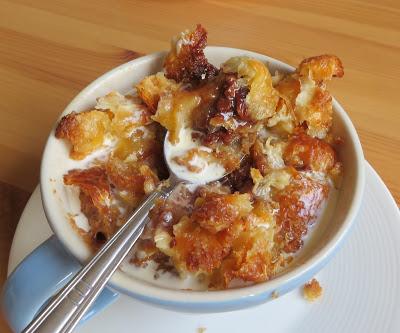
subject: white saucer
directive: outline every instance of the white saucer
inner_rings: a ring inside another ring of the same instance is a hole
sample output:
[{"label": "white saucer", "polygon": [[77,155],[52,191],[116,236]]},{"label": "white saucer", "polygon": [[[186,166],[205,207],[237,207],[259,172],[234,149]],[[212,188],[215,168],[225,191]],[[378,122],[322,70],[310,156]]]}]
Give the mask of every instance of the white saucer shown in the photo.
[{"label": "white saucer", "polygon": [[[372,167],[366,162],[366,185],[363,203],[353,230],[340,251],[328,265],[316,276],[324,289],[323,297],[312,304],[305,301],[298,290],[256,308],[228,313],[194,315],[167,311],[134,300],[122,295],[119,299],[100,314],[76,330],[78,332],[151,332],[198,333],[202,327],[206,329],[205,333],[280,332],[319,332],[363,332],[400,332],[400,214],[395,202],[384,184]],[[8,268],[9,273],[31,251],[52,233],[45,218],[41,203],[39,188],[36,188],[23,213],[16,231],[11,250]]]}]

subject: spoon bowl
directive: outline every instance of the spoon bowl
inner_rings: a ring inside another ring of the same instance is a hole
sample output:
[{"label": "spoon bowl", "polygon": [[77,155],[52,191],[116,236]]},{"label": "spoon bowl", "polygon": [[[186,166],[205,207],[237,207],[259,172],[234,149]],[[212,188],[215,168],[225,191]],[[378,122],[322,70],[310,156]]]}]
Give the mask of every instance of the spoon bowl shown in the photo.
[{"label": "spoon bowl", "polygon": [[[227,173],[225,169],[221,164],[214,162],[210,162],[196,154],[194,154],[192,158],[187,161],[187,165],[182,165],[177,162],[177,159],[185,155],[191,150],[195,150],[210,153],[211,149],[201,144],[200,140],[192,136],[193,131],[188,129],[182,129],[179,135],[179,142],[175,144],[170,143],[168,132],[167,133],[164,140],[164,157],[170,173],[171,180],[195,184],[199,184],[203,185],[223,178]],[[192,171],[187,168],[192,166],[192,170],[198,170],[196,171]]]}]

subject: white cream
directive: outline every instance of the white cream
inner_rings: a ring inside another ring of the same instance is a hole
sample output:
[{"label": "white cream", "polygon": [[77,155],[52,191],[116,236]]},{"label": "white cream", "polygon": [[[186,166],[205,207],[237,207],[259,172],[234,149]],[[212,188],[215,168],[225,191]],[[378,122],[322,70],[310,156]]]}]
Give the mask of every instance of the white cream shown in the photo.
[{"label": "white cream", "polygon": [[207,167],[207,162],[202,158],[197,155],[193,155],[195,156],[188,162],[191,166],[201,169],[203,169]]},{"label": "white cream", "polygon": [[296,107],[306,107],[310,102],[314,95],[316,86],[315,85],[314,81],[308,78],[306,78],[301,80],[301,91],[296,98]]},{"label": "white cream", "polygon": [[195,148],[204,151],[211,152],[211,149],[202,145],[200,141],[192,138],[193,129],[182,129],[179,134],[179,142],[175,145],[171,144],[167,137],[164,144],[164,152],[165,158],[170,169],[178,178],[196,184],[203,184],[220,179],[225,175],[226,171],[224,167],[217,163],[211,163],[197,155],[193,160],[188,163],[203,169],[199,172],[191,172],[184,166],[180,165],[174,161],[175,157],[183,156],[190,150]]}]

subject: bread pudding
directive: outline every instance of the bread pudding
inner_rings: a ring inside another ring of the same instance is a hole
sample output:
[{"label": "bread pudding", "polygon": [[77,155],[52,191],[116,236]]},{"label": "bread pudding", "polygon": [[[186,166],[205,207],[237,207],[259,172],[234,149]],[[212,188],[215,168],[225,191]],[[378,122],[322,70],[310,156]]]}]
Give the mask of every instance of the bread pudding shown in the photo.
[{"label": "bread pudding", "polygon": [[342,139],[332,134],[332,99],[326,84],[334,77],[344,76],[341,60],[334,55],[323,55],[304,59],[293,73],[270,73],[266,63],[244,56],[233,57],[218,66],[209,63],[204,53],[207,42],[207,31],[199,24],[194,30],[183,32],[172,40],[171,48],[165,59],[162,71],[143,78],[130,94],[124,95],[115,91],[99,98],[93,109],[70,113],[60,120],[55,135],[70,146],[70,159],[87,161],[84,168],[70,170],[64,176],[64,186],[78,188],[81,207],[89,226],[86,230],[74,225],[94,252],[113,235],[144,198],[158,187],[167,183],[169,174],[163,156],[163,144],[165,136],[174,149],[170,159],[180,168],[201,178],[206,165],[215,165],[214,171],[227,175],[216,182],[180,185],[167,197],[158,201],[149,213],[149,222],[131,254],[130,264],[140,270],[151,264],[158,272],[153,275],[168,274],[184,279],[195,278],[210,289],[225,289],[269,280],[287,267],[302,247],[311,226],[315,223],[331,192],[339,187],[343,168],[338,156]]}]

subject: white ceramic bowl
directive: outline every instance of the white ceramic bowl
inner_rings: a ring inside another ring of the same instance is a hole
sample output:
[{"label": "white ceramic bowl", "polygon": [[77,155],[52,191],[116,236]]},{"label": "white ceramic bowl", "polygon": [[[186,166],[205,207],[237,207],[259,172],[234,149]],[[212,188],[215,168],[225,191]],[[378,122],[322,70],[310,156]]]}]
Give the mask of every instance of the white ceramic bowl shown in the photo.
[{"label": "white ceramic bowl", "polygon": [[[332,216],[317,225],[311,237],[307,240],[306,245],[289,269],[269,281],[251,286],[221,291],[191,291],[174,289],[174,286],[162,287],[149,280],[148,281],[130,276],[121,271],[117,271],[108,284],[121,292],[138,299],[175,310],[195,312],[210,312],[234,310],[262,303],[270,299],[273,291],[281,295],[299,286],[307,281],[322,268],[339,248],[343,240],[350,229],[360,206],[364,185],[364,158],[360,142],[355,129],[348,116],[338,102],[334,100],[334,120],[333,131],[345,139],[339,155],[344,167],[344,178]],[[55,138],[54,127],[47,141],[42,160],[41,171],[41,190],[44,209],[51,228],[66,248],[82,263],[90,257],[90,253],[86,245],[71,226],[67,218],[67,214],[72,204],[63,184],[62,177],[66,169],[77,167],[77,162],[69,159],[67,146],[63,141]],[[115,90],[124,93],[132,90],[133,84],[137,83],[145,76],[161,70],[165,53],[161,52],[139,58],[122,65],[106,73],[92,83],[76,96],[60,116],[61,117],[73,111],[81,111],[94,106],[96,98]],[[206,54],[210,62],[218,66],[232,56],[245,55],[258,59],[266,63],[272,73],[276,70],[287,72],[293,71],[293,67],[263,55],[243,50],[223,47],[207,47]]]}]

